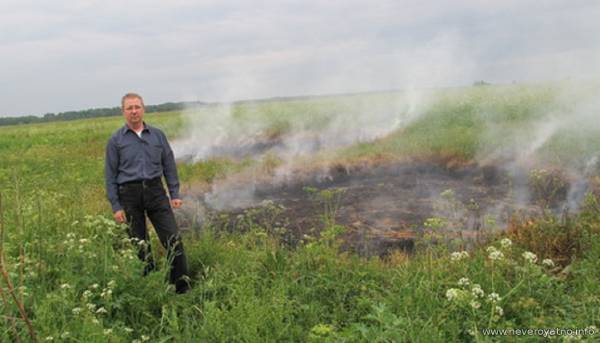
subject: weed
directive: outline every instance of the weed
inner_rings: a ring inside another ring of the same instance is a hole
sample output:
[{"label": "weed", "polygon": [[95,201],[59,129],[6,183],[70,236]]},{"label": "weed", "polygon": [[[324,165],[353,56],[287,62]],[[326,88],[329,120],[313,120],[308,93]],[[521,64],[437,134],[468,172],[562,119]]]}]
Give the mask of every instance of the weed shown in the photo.
[{"label": "weed", "polygon": [[564,175],[558,170],[536,169],[530,171],[528,181],[532,199],[543,208],[552,208],[565,201],[567,195],[569,184]]},{"label": "weed", "polygon": [[304,191],[306,191],[318,205],[322,207],[322,220],[326,228],[327,227],[331,227],[336,225],[335,222],[338,211],[341,205],[341,201],[345,190],[344,188],[333,188],[321,190],[313,187],[304,187]]}]

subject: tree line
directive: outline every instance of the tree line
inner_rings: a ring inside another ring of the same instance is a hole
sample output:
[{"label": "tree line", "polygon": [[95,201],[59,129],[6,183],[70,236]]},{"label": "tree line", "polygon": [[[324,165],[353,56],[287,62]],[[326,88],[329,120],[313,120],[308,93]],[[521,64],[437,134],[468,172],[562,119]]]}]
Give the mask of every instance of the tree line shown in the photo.
[{"label": "tree line", "polygon": [[[41,116],[35,116],[33,115],[17,117],[0,117],[0,126],[24,124],[39,123],[58,121],[63,121],[97,117],[104,117],[121,115],[121,107],[112,107],[110,108],[97,108],[74,111],[69,111],[57,113],[47,113]],[[190,106],[200,106],[206,104],[202,102],[168,102],[163,104],[153,105],[146,105],[145,109],[147,113],[174,111],[178,111]]]}]

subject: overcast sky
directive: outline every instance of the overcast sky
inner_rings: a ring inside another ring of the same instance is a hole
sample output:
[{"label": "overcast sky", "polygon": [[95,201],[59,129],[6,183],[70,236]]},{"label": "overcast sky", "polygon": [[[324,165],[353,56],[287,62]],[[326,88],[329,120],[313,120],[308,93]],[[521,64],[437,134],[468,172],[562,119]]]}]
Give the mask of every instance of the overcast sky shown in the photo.
[{"label": "overcast sky", "polygon": [[492,1],[470,0],[438,1],[416,0],[386,0],[218,1],[177,0],[173,1],[49,1],[1,0],[0,5],[0,116],[15,116],[119,105],[121,95],[131,90],[142,94],[148,104],[185,100],[222,101],[267,97],[461,85],[466,85],[478,80],[500,83],[594,77],[600,70],[600,1],[566,0],[500,0]]}]

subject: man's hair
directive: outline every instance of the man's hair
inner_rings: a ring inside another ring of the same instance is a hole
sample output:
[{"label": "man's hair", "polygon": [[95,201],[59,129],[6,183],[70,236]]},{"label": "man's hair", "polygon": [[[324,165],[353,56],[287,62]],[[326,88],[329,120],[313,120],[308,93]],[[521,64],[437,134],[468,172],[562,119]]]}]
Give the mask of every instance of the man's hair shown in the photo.
[{"label": "man's hair", "polygon": [[139,94],[135,93],[127,93],[122,97],[121,106],[123,110],[124,108],[124,104],[126,99],[132,98],[136,98],[141,100],[142,106],[144,106],[144,102],[143,99]]}]

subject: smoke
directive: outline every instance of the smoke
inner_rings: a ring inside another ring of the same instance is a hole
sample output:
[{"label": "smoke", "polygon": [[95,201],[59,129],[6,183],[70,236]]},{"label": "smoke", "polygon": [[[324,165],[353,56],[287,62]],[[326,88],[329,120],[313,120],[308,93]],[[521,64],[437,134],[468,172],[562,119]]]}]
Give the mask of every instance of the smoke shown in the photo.
[{"label": "smoke", "polygon": [[[252,207],[261,200],[256,195],[259,183],[266,180],[275,186],[299,181],[298,169],[310,169],[313,179],[332,180],[331,166],[320,162],[319,157],[326,155],[331,160],[344,148],[383,139],[392,133],[398,133],[421,119],[432,106],[439,105],[439,90],[433,88],[460,84],[465,79],[476,80],[488,66],[478,60],[480,53],[464,40],[460,32],[450,30],[437,35],[411,50],[400,49],[387,56],[347,53],[357,48],[351,44],[327,48],[318,68],[305,69],[300,51],[289,56],[293,67],[298,67],[297,83],[310,94],[328,94],[331,90],[358,91],[386,88],[394,91],[355,95],[325,96],[308,96],[300,99],[277,98],[266,101],[225,102],[209,106],[185,109],[186,134],[172,143],[177,158],[194,163],[222,157],[240,160],[277,161],[272,169],[248,168],[244,175],[215,182],[204,196],[202,203],[216,210]],[[480,107],[476,115],[486,123],[479,135],[481,141],[493,143],[482,147],[474,156],[479,165],[495,165],[512,180],[511,196],[518,206],[526,208],[532,200],[529,170],[544,167],[553,158],[547,154],[557,142],[564,144],[564,140],[583,126],[589,134],[600,133],[600,126],[595,118],[600,107],[594,95],[598,88],[592,85],[566,81],[546,92],[518,95],[514,88],[496,89],[487,94],[492,98],[515,99],[530,107],[531,97],[547,97],[549,103],[526,114],[527,120],[502,121],[502,116],[509,117],[521,109],[505,106],[506,113],[493,113],[493,105]],[[221,99],[238,99],[242,95],[278,94],[277,80],[263,73],[269,60],[277,57],[269,54],[260,58],[262,67],[256,71],[246,68],[235,70],[211,92]],[[581,163],[574,163],[567,173],[569,188],[565,202],[569,208],[576,209],[588,187],[586,180],[590,173],[581,165],[594,165],[598,154],[587,149]],[[507,208],[500,202],[480,211],[490,211],[499,218]],[[443,203],[438,197],[442,189],[434,189],[429,199]],[[378,82],[383,73],[393,76],[393,82]],[[467,207],[453,210],[460,215],[469,215]],[[545,68],[549,74],[555,64],[549,63],[536,69]],[[383,198],[374,200],[372,204],[388,201]]]},{"label": "smoke", "polygon": [[[283,183],[297,179],[293,172],[302,162],[323,152],[351,146],[360,143],[368,143],[385,136],[408,125],[418,117],[424,108],[419,94],[413,90],[397,94],[391,93],[383,97],[393,97],[392,101],[381,99],[381,95],[363,96],[348,99],[340,97],[317,98],[277,103],[248,103],[241,105],[226,104],[195,109],[188,109],[186,113],[189,122],[187,135],[173,142],[173,149],[178,159],[194,163],[220,157],[237,159],[252,158],[257,160],[276,159],[279,163],[272,172],[272,183]],[[251,205],[256,182],[265,176],[262,170],[256,170],[256,175],[244,177],[244,183],[224,180],[213,186],[213,191],[205,196],[205,202],[216,209],[247,207]],[[304,113],[287,115],[285,112],[287,107],[304,106]],[[328,178],[328,167],[324,164],[321,179]],[[265,115],[265,111],[274,111]]]},{"label": "smoke", "polygon": [[[186,110],[186,134],[172,143],[177,158],[195,162],[221,156],[242,158],[247,157],[258,157],[270,153],[285,161],[290,161],[297,157],[313,155],[323,150],[344,147],[359,143],[366,143],[385,136],[392,132],[405,127],[418,118],[424,109],[421,93],[413,89],[404,92],[370,96],[310,98],[297,101],[290,100],[278,102],[263,103],[223,104]],[[286,105],[291,108],[300,107],[299,113],[287,113]]]},{"label": "smoke", "polygon": [[[600,87],[597,82],[568,81],[546,85],[530,85],[538,88],[537,93],[507,97],[517,105],[526,108],[533,102],[540,103],[544,102],[543,106],[538,106],[526,115],[526,120],[502,121],[488,120],[499,114],[482,112],[480,115],[487,120],[485,128],[481,135],[483,141],[488,142],[478,153],[476,158],[482,165],[498,165],[513,179],[513,191],[514,201],[525,209],[533,199],[530,191],[533,173],[537,171],[548,171],[547,178],[560,177],[568,187],[566,198],[556,205],[556,210],[568,210],[577,211],[585,195],[590,189],[588,180],[598,173],[597,162],[600,156],[599,145],[600,126],[596,118],[600,110],[600,102],[596,95]],[[551,179],[538,179],[539,182],[551,182]],[[560,176],[555,170],[561,169]],[[516,106],[511,111],[519,110]]]},{"label": "smoke", "polygon": [[[333,149],[373,141],[405,127],[419,118],[430,102],[430,92],[425,87],[436,87],[455,83],[471,74],[474,64],[459,34],[455,32],[447,32],[439,35],[408,53],[404,50],[399,50],[383,58],[367,57],[363,54],[346,54],[356,46],[343,46],[329,51],[337,56],[330,58],[337,61],[317,76],[310,71],[298,76],[298,82],[305,85],[314,93],[328,93],[332,90],[371,90],[383,87],[399,90],[380,95],[349,97],[316,97],[295,101],[263,103],[257,102],[227,103],[201,108],[190,108],[185,112],[187,133],[172,145],[178,158],[196,162],[219,156],[240,157],[259,157],[267,153],[273,154],[288,164],[300,156],[312,155],[326,149]],[[233,75],[214,92],[226,99],[250,92],[263,95],[271,80],[264,80],[264,73],[241,70],[237,76]],[[395,81],[381,83],[382,74],[395,75]],[[277,90],[272,90],[270,94],[278,94]]]},{"label": "smoke", "polygon": [[211,206],[210,207],[218,211],[240,208],[247,208],[255,205],[254,194],[256,188],[254,183],[247,184],[239,183],[237,184],[227,183],[215,184],[212,189],[211,193],[206,194],[203,201]]}]

